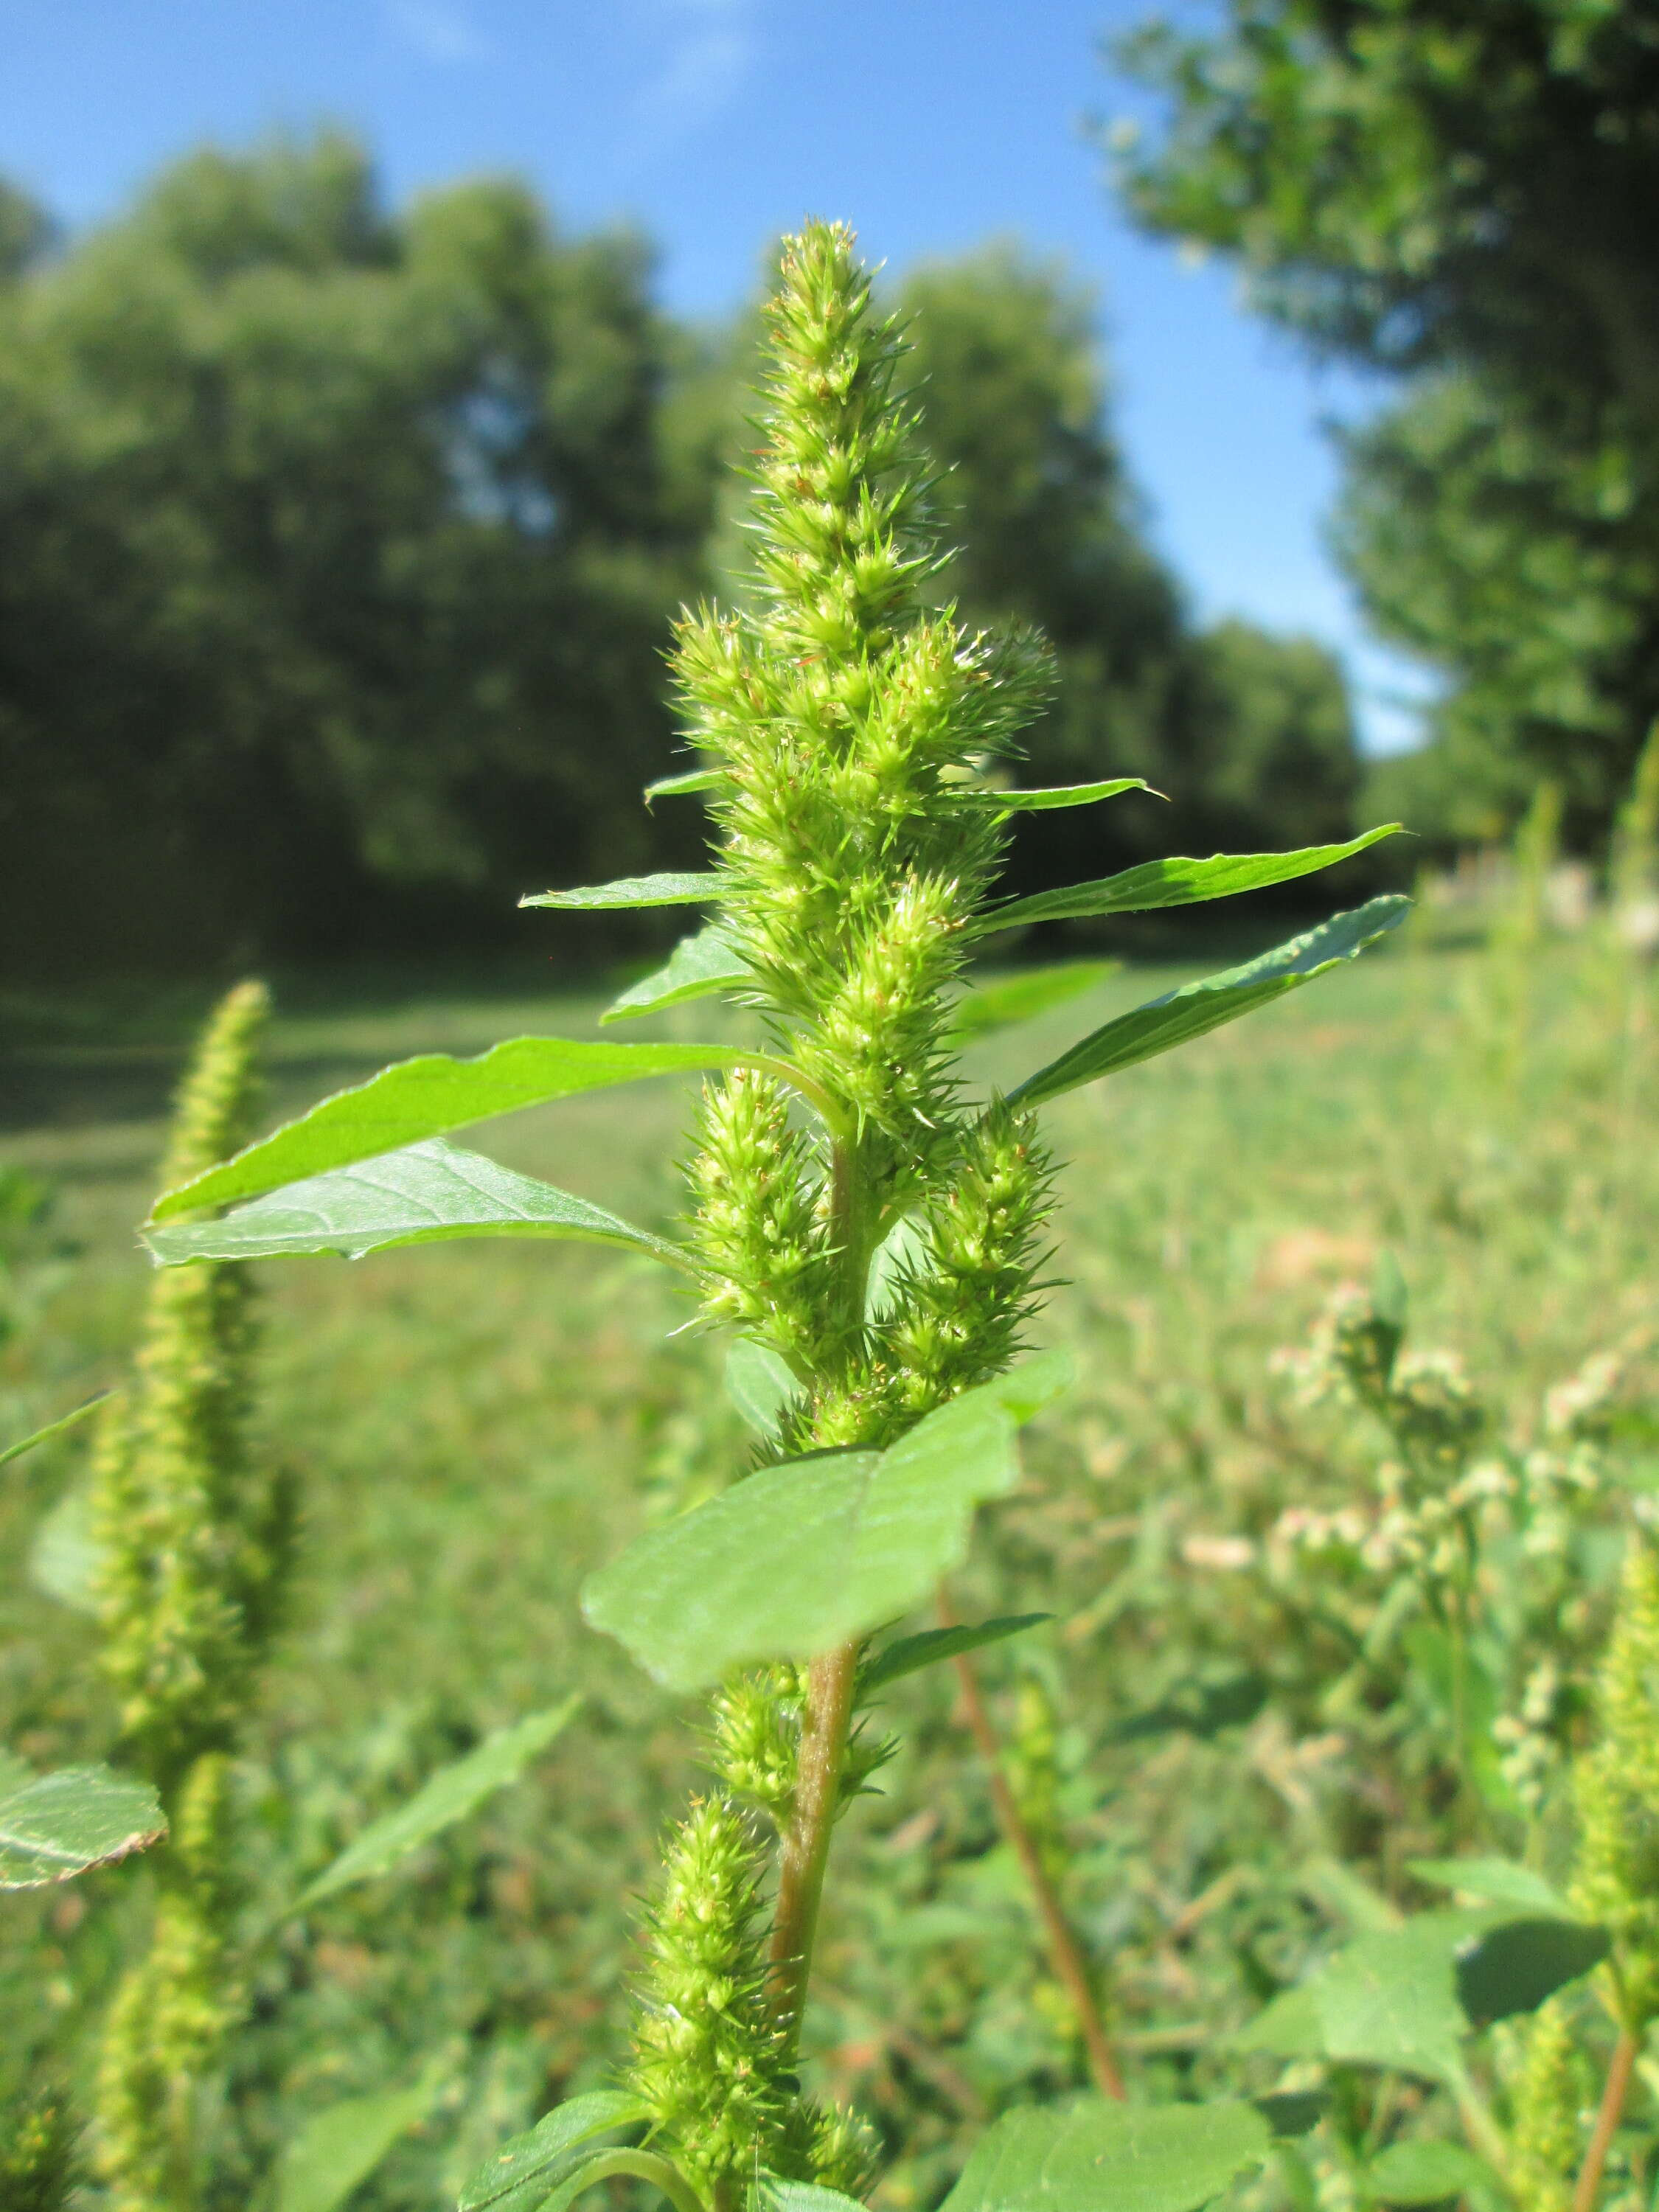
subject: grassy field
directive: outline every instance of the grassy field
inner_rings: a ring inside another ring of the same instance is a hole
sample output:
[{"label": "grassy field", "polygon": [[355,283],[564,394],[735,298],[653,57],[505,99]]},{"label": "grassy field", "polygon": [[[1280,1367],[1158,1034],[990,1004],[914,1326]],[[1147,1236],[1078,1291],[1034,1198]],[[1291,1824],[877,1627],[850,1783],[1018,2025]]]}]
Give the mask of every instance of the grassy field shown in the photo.
[{"label": "grassy field", "polygon": [[[964,1609],[1042,1607],[1056,1623],[985,1663],[1004,1723],[1054,1736],[1051,1769],[1070,1845],[1069,1891],[1136,2071],[1168,2091],[1205,2071],[1203,2024],[1242,2017],[1261,1975],[1341,1910],[1295,1870],[1346,1848],[1365,1780],[1311,1711],[1248,1563],[1255,1535],[1287,1503],[1338,1504],[1370,1484],[1375,1440],[1293,1407],[1270,1355],[1302,1338],[1328,1291],[1392,1249],[1410,1280],[1416,1337],[1456,1349],[1510,1427],[1535,1424],[1542,1389],[1659,1316],[1659,1162],[1650,1039],[1626,1040],[1610,979],[1589,957],[1561,950],[1523,990],[1479,954],[1414,946],[1370,957],[1269,1012],[1049,1109],[1066,1199],[1057,1290],[1041,1334],[1075,1348],[1081,1387],[1031,1437],[1026,1486],[988,1520],[959,1595]],[[688,1717],[580,1621],[578,1585],[637,1528],[743,1462],[744,1432],[723,1399],[718,1352],[647,1265],[579,1250],[483,1243],[264,1269],[264,1437],[301,1476],[307,1532],[301,1586],[246,1776],[258,1838],[250,1913],[478,1732],[580,1688],[581,1715],[532,1776],[409,1869],[283,1929],[262,1950],[236,2085],[251,2180],[293,2116],[443,2059],[453,2087],[358,2201],[383,2209],[428,2203],[560,2092],[599,2081],[625,2028],[627,1925],[662,1820],[693,1781]],[[1076,2047],[940,1671],[896,1688],[890,1717],[902,1742],[884,1790],[852,1814],[831,1884],[812,2066],[860,2100],[896,2149],[878,2202],[931,2203],[983,2117],[1012,2098],[1080,2080]],[[131,1227],[146,1206],[177,1036],[133,1021],[114,1045],[63,1029],[18,1054],[1,1160],[37,1180],[50,1213],[9,1228],[11,1334],[0,1350],[0,1435],[115,1376],[145,1287]],[[110,1718],[88,1665],[87,1623],[33,1588],[27,1562],[41,1522],[85,1457],[72,1441],[10,1469],[0,1494],[0,1737],[40,1764],[102,1753]],[[76,2064],[143,1898],[131,1869],[45,1899],[0,1899],[0,2093],[43,2060]],[[283,1015],[271,1051],[272,1117],[410,1051],[473,1051],[506,1034],[590,1034],[599,1000],[419,990]],[[572,1100],[483,1132],[483,1149],[647,1223],[672,1213],[684,1094],[660,1084]],[[1249,1666],[1285,1679],[1255,1720],[1217,1736],[1113,1733],[1197,1671]],[[986,1083],[1012,1081],[1106,1013],[1179,979],[1139,968],[1066,1012],[988,1042],[972,1064]],[[695,1007],[665,1018],[669,1035],[708,1033]]]}]

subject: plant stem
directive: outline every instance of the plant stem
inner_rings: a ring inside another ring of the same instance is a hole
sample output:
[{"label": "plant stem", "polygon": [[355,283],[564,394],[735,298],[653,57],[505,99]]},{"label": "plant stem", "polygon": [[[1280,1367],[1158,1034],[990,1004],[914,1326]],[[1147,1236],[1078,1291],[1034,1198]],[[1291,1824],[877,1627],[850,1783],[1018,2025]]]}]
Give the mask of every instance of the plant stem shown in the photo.
[{"label": "plant stem", "polygon": [[[1002,1767],[1001,1751],[969,1655],[958,1653],[954,1659],[963,1709],[976,1745],[987,1767],[989,1789],[999,1824],[1019,1860],[1042,1925],[1053,1968],[1068,1994],[1085,2047],[1091,2076],[1103,2095],[1122,2101],[1127,2094],[1082,1951],[1048,1875],[1036,1842],[1023,1817]],[[940,1591],[939,1617],[945,1628],[957,1625],[947,1596]]]},{"label": "plant stem", "polygon": [[840,1794],[841,1778],[851,1716],[860,1642],[854,1639],[812,1662],[808,1672],[793,1807],[782,1841],[777,1900],[770,1946],[774,2013],[786,2030],[792,2057],[799,2040],[823,1886]]},{"label": "plant stem", "polygon": [[1571,2212],[1594,2212],[1607,2159],[1622,2114],[1640,2044],[1640,2037],[1627,2027],[1621,2027],[1608,2068],[1605,2086],[1582,2168],[1574,2191]]}]

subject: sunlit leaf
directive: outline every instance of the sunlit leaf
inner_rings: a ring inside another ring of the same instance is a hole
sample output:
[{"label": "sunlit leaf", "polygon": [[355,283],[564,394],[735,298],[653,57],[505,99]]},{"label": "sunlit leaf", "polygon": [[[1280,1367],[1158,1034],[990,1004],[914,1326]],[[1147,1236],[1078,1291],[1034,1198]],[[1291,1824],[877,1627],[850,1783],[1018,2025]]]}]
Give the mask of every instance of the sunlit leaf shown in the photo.
[{"label": "sunlit leaf", "polygon": [[642,2149],[622,2149],[602,2152],[581,2163],[562,2179],[541,2203],[538,2212],[561,2212],[587,2190],[614,2178],[643,2182],[667,2197],[678,2212],[708,2212],[699,2195],[671,2161],[658,2154]]},{"label": "sunlit leaf", "polygon": [[617,998],[599,1018],[602,1024],[647,1016],[680,1004],[728,992],[752,981],[750,972],[738,954],[729,933],[721,924],[712,924],[702,931],[680,941],[665,966],[640,980]]},{"label": "sunlit leaf", "polygon": [[1010,1095],[1010,1103],[1030,1107],[1168,1050],[1264,1006],[1360,952],[1404,919],[1411,902],[1390,894],[1337,917],[1238,968],[1182,987],[1109,1021],[1020,1085]]},{"label": "sunlit leaf", "polygon": [[1428,1859],[1407,1861],[1407,1869],[1422,1882],[1456,1892],[1488,1904],[1511,1905],[1556,1917],[1571,1918],[1571,1908],[1560,1893],[1541,1875],[1518,1863],[1499,1857],[1474,1856],[1466,1858]]},{"label": "sunlit leaf", "polygon": [[738,1050],[711,1044],[623,1043],[526,1037],[504,1042],[473,1059],[428,1054],[389,1067],[362,1084],[326,1097],[297,1119],[161,1198],[151,1218],[158,1223],[187,1212],[249,1199],[301,1180],[411,1146],[467,1125],[581,1092],[664,1074],[738,1066],[749,1057]]},{"label": "sunlit leaf", "polygon": [[281,1255],[331,1253],[353,1258],[393,1247],[479,1237],[574,1238],[634,1249],[676,1265],[688,1264],[678,1248],[570,1194],[508,1170],[493,1161],[434,1139],[293,1183],[212,1219],[148,1228],[143,1237],[159,1265],[168,1266],[199,1260],[249,1260]]},{"label": "sunlit leaf", "polygon": [[866,2212],[859,2202],[837,2191],[804,2182],[784,2180],[770,2175],[763,2177],[754,2194],[759,2212]]},{"label": "sunlit leaf", "polygon": [[149,1784],[125,1778],[101,1765],[73,1767],[37,1776],[9,1753],[0,1753],[0,1889],[16,1890],[46,1886],[118,1860],[159,1840],[167,1826],[156,1795]]},{"label": "sunlit leaf", "polygon": [[1018,2108],[1003,2114],[975,2146],[942,2212],[1195,2212],[1243,2173],[1262,2164],[1273,2147],[1267,2120],[1247,2101],[1138,2107],[1091,2099],[1066,2109]]},{"label": "sunlit leaf", "polygon": [[896,1640],[878,1654],[866,1664],[860,1677],[860,1695],[866,1696],[896,1680],[932,1665],[996,1644],[1054,1618],[1051,1613],[1036,1612],[929,1630]]},{"label": "sunlit leaf", "polygon": [[992,910],[975,927],[980,934],[1036,923],[1149,910],[1212,901],[1291,881],[1334,865],[1398,831],[1401,824],[1379,825],[1351,841],[1277,854],[1217,854],[1204,859],[1168,855],[1099,880],[1036,894]]},{"label": "sunlit leaf", "polygon": [[725,1378],[727,1396],[739,1414],[757,1434],[770,1440],[777,1436],[784,1408],[800,1393],[800,1384],[780,1354],[752,1339],[739,1338],[732,1345],[727,1357]]},{"label": "sunlit leaf", "polygon": [[529,1762],[549,1745],[568,1723],[581,1701],[574,1695],[559,1705],[494,1732],[469,1753],[431,1776],[411,1799],[370,1824],[300,1896],[293,1909],[301,1911],[356,1883],[384,1874],[441,1832],[466,1817],[496,1790],[518,1779]]},{"label": "sunlit leaf", "polygon": [[1048,1012],[1095,988],[1122,964],[1115,961],[1103,960],[1072,962],[1025,971],[966,992],[952,1011],[951,1036],[959,1043]]},{"label": "sunlit leaf", "polygon": [[1162,798],[1143,778],[1127,777],[1066,787],[1000,790],[978,787],[963,787],[952,791],[951,797],[1000,813],[1068,808],[1108,799],[1129,792],[1140,791]]},{"label": "sunlit leaf", "polygon": [[714,902],[720,894],[721,877],[714,871],[687,872],[664,872],[523,896],[517,902],[521,908],[543,908],[580,909],[646,908]]},{"label": "sunlit leaf", "polygon": [[442,2084],[442,2074],[434,2069],[412,2087],[343,2100],[313,2115],[285,2142],[276,2169],[275,2212],[335,2212],[375,2170],[400,2137],[426,2118]]},{"label": "sunlit leaf", "polygon": [[706,767],[659,779],[645,787],[643,794],[647,806],[658,797],[690,794],[716,787],[728,781],[726,771],[715,767]]},{"label": "sunlit leaf", "polygon": [[621,2091],[599,2090],[568,2100],[546,2115],[534,2128],[514,2137],[473,2173],[461,2191],[457,2212],[526,2212],[557,2181],[557,2170],[577,2147],[612,2129],[640,2123],[649,2118],[649,2108],[637,2096]]},{"label": "sunlit leaf", "polygon": [[975,1507],[1017,1482],[1016,1429],[1066,1386],[1070,1364],[1051,1353],[966,1394],[925,1419],[888,1450],[828,1453],[763,1469],[678,1519],[650,1531],[586,1584],[583,1606],[592,1625],[614,1636],[658,1679],[675,1689],[696,1689],[750,1662],[813,1656],[902,1614],[925,1598],[964,1553]]}]

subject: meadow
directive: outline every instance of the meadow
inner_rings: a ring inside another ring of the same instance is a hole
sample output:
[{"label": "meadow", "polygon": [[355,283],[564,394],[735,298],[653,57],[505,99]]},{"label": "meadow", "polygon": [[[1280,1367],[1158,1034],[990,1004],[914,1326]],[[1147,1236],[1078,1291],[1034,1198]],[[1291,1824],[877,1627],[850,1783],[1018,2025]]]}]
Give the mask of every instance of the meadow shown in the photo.
[{"label": "meadow", "polygon": [[[1521,963],[1421,927],[1281,1006],[1060,1102],[1045,1116],[1063,1167],[1058,1283],[1036,1335],[1074,1352],[1080,1386],[1027,1436],[1024,1488],[990,1511],[957,1595],[964,1612],[1048,1611],[1049,1625],[982,1657],[981,1678],[1097,1973],[1136,2095],[1166,2098],[1241,2074],[1214,2042],[1330,1940],[1425,1899],[1407,1863],[1481,1838],[1478,1813],[1403,1786],[1400,1745],[1321,1703],[1341,1659],[1340,1584],[1322,1624],[1267,1569],[1282,1516],[1370,1500],[1384,1444],[1362,1415],[1303,1406],[1275,1353],[1304,1343],[1332,1291],[1393,1255],[1410,1289],[1410,1341],[1455,1352],[1498,1431],[1525,1447],[1542,1436],[1546,1392],[1616,1352],[1609,1462],[1621,1493],[1659,1493],[1654,1231],[1659,1211],[1651,978],[1644,1026],[1621,966],[1580,943]],[[442,2072],[434,2109],[354,2200],[367,2211],[441,2202],[496,2142],[574,2089],[599,2084],[624,2029],[631,1918],[663,1820],[692,1786],[687,1714],[580,1618],[583,1576],[641,1526],[724,1483],[750,1450],[714,1346],[644,1262],[530,1244],[478,1243],[262,1267],[261,1443],[299,1474],[306,1526],[298,1589],[245,1773],[258,1838],[246,1915],[486,1730],[579,1690],[580,1712],[528,1777],[403,1870],[289,1924],[263,1953],[233,2082],[250,2186],[298,2118],[341,2096]],[[866,2112],[889,2147],[878,2206],[933,2203],[988,2115],[1084,2081],[1079,2050],[945,1670],[895,1685],[885,1713],[901,1748],[848,1827],[831,1877],[808,2047],[811,2074]],[[150,1195],[183,1009],[87,1028],[35,1008],[9,1065],[1,1401],[9,1433],[113,1378],[131,1337],[149,1272],[132,1236]],[[608,993],[429,985],[408,975],[282,996],[268,1054],[270,1119],[413,1051],[470,1052],[519,1032],[586,1036]],[[88,1659],[88,1625],[32,1578],[42,1528],[86,1458],[74,1437],[9,1468],[0,1502],[0,1736],[40,1766],[106,1753],[112,1719]],[[44,2064],[75,2069],[143,1911],[144,1874],[130,1868],[0,1904],[0,2095]],[[675,1212],[687,1087],[667,1081],[574,1098],[491,1126],[483,1150],[653,1225]],[[1006,1085],[1105,1016],[1198,971],[1193,965],[1127,965],[1078,1004],[973,1048],[971,1079]],[[1601,1607],[1617,1547],[1586,1552],[1588,1604]],[[650,1035],[708,1034],[703,1007],[659,1017]]]}]

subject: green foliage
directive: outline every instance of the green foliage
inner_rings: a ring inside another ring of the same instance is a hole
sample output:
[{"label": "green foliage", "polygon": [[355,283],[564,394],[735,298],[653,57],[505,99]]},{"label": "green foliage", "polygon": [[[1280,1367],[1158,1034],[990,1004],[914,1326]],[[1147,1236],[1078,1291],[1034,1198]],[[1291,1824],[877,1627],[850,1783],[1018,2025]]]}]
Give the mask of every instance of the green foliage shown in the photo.
[{"label": "green foliage", "polygon": [[424,2078],[411,2087],[344,2101],[313,2115],[285,2146],[276,2170],[273,2212],[336,2212],[380,2163],[395,2142],[425,2118],[442,2083],[441,2072],[429,2069]]},{"label": "green foliage", "polygon": [[0,1467],[19,1457],[40,1445],[65,1434],[94,1413],[105,1400],[101,1395],[0,1449]]},{"label": "green foliage", "polygon": [[1449,678],[1431,763],[1389,772],[1390,794],[1442,797],[1433,816],[1411,809],[1419,827],[1455,839],[1488,807],[1507,815],[1540,768],[1571,778],[1577,834],[1604,830],[1656,706],[1650,622],[1656,550],[1651,521],[1659,435],[1652,355],[1654,276],[1637,211],[1655,191],[1652,27],[1641,11],[1559,0],[1506,0],[1474,10],[1445,0],[1401,10],[1382,0],[1234,0],[1220,26],[1194,34],[1155,23],[1124,43],[1126,58],[1168,100],[1166,127],[1149,148],[1127,141],[1117,168],[1131,208],[1146,224],[1237,257],[1255,304],[1315,346],[1411,378],[1403,407],[1344,439],[1352,470],[1340,539],[1367,605],[1386,631]]},{"label": "green foliage", "polygon": [[1009,1097],[1012,1105],[1036,1105],[1189,1041],[1276,999],[1359,953],[1404,919],[1410,902],[1388,895],[1333,920],[1231,971],[1182,987],[1129,1013],[1117,1017],[1016,1087]]},{"label": "green foliage", "polygon": [[574,1696],[556,1707],[495,1732],[471,1753],[429,1778],[415,1796],[362,1830],[334,1863],[307,1886],[293,1909],[301,1912],[355,1883],[381,1875],[453,1824],[467,1817],[495,1791],[517,1780],[526,1767],[566,1727],[580,1701]]},{"label": "green foliage", "polygon": [[748,971],[724,930],[713,924],[694,936],[681,940],[663,968],[645,977],[621,994],[599,1018],[604,1024],[657,1013],[676,1005],[711,995],[736,994],[748,980]]},{"label": "green foliage", "polygon": [[[668,750],[657,654],[662,624],[695,583],[707,480],[666,450],[659,397],[675,343],[648,301],[646,249],[630,234],[561,235],[522,185],[477,178],[388,210],[362,149],[325,132],[234,155],[208,149],[164,170],[124,214],[0,287],[0,441],[6,450],[3,717],[9,769],[1,866],[23,908],[55,909],[54,960],[198,962],[204,943],[324,952],[484,928],[542,862],[545,823],[561,823],[564,860],[580,873],[671,866],[689,857],[684,829],[638,813],[634,796]],[[0,252],[10,274],[31,236],[9,198]]]},{"label": "green foliage", "polygon": [[0,1890],[24,1889],[61,1881],[93,1868],[114,1863],[160,1840],[167,1826],[155,1790],[145,1784],[122,1778],[104,1767],[69,1768],[38,1777],[9,1753],[0,1753]]},{"label": "green foliage", "polygon": [[491,2212],[499,2206],[506,2212],[522,2212],[535,2204],[575,2149],[600,2134],[647,2119],[650,2110],[638,2096],[625,2092],[599,2089],[561,2104],[534,2127],[508,2142],[468,2179],[459,2195],[458,2212]]},{"label": "green foliage", "polygon": [[926,1631],[895,1640],[873,1654],[860,1673],[860,1694],[865,1698],[899,1679],[943,1661],[996,1644],[1053,1618],[1042,1613],[1000,1617],[981,1622]]},{"label": "green foliage", "polygon": [[963,1555],[975,1509],[1018,1480],[1015,1430],[1065,1389],[1070,1364],[1050,1355],[957,1398],[921,1421],[884,1452],[830,1453],[766,1469],[690,1513],[648,1533],[589,1582],[583,1603],[592,1625],[617,1636],[657,1678],[683,1690],[704,1686],[743,1663],[776,1658],[810,1658],[913,1609]]},{"label": "green foliage", "polygon": [[1042,921],[1148,910],[1205,902],[1270,886],[1322,870],[1363,850],[1400,828],[1396,823],[1371,830],[1341,845],[1311,848],[1295,854],[1217,855],[1203,860],[1172,857],[1150,862],[1102,881],[1038,895],[994,910],[981,926],[981,933]]},{"label": "green foliage", "polygon": [[512,1171],[482,1156],[433,1139],[295,1182],[205,1223],[176,1222],[149,1229],[145,1240],[158,1262],[170,1267],[193,1260],[243,1261],[292,1254],[336,1252],[352,1259],[397,1246],[481,1236],[569,1237],[631,1248],[678,1265],[681,1257],[673,1246],[571,1194]]},{"label": "green foliage", "polygon": [[209,1168],[164,1191],[151,1218],[157,1220],[258,1194],[502,1114],[591,1090],[672,1072],[740,1064],[754,1057],[720,1046],[629,1045],[526,1037],[501,1042],[469,1061],[429,1054],[384,1070],[368,1082],[325,1099],[306,1114],[218,1166]]},{"label": "green foliage", "polygon": [[1265,2160],[1272,2142],[1267,2122],[1252,2106],[1237,2101],[1130,2110],[1091,2100],[1065,2111],[1017,2109],[1005,2114],[980,2141],[945,2203],[949,2212],[1192,2212]]},{"label": "green foliage", "polygon": [[35,2098],[12,2118],[10,2139],[0,2143],[0,2203],[9,2212],[63,2212],[80,2177],[79,2131],[71,2112],[61,2093],[46,2092]]}]

